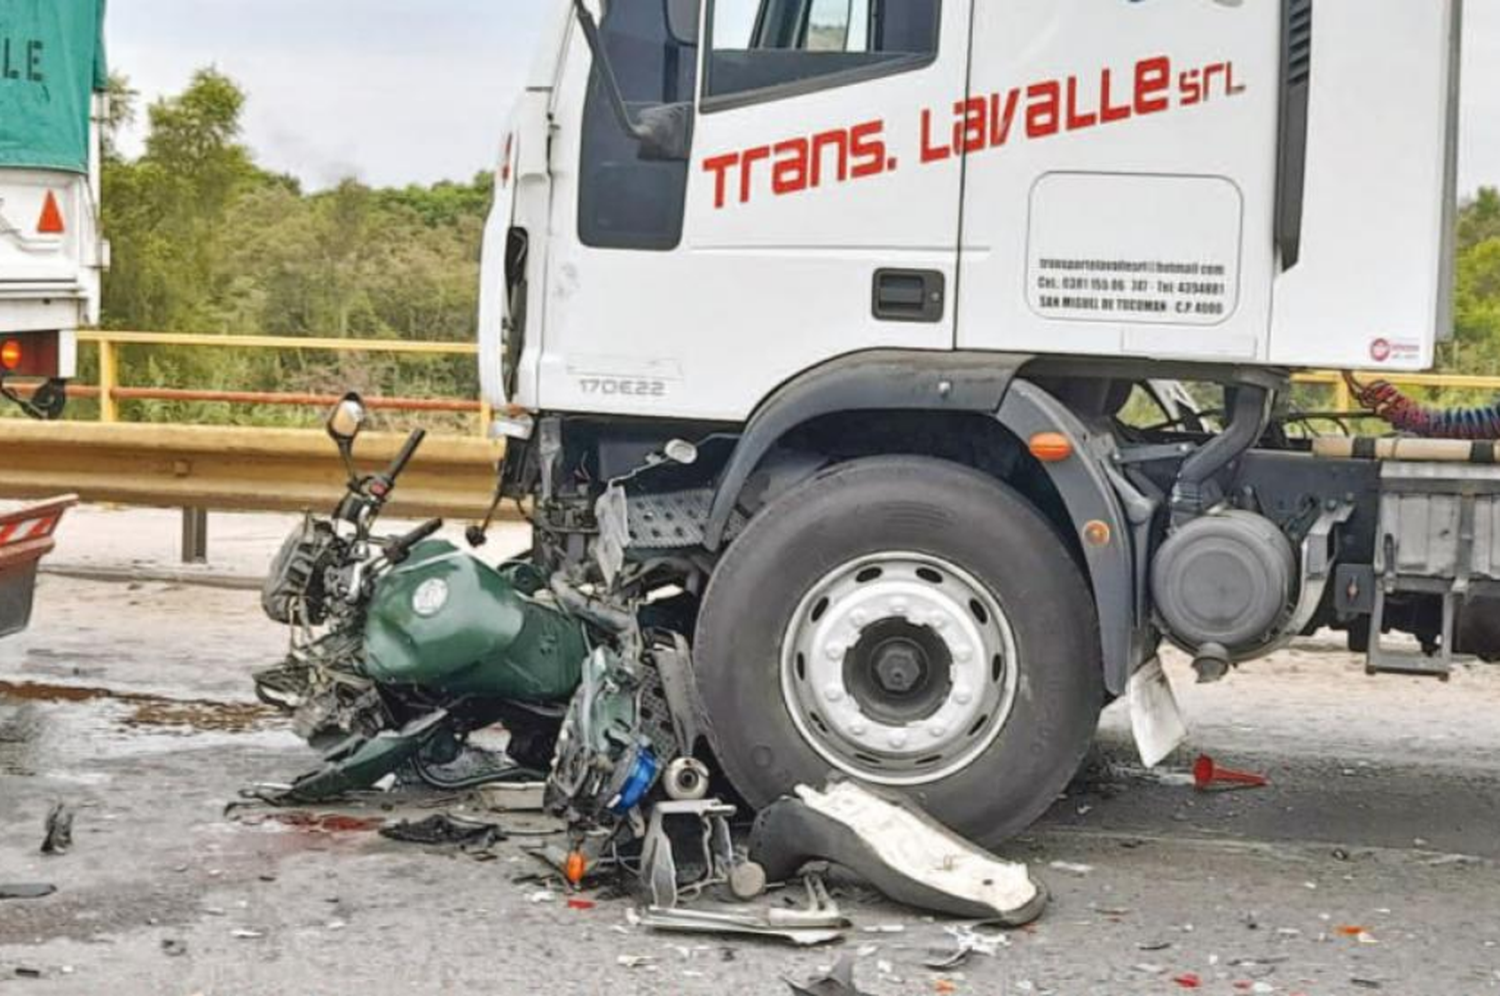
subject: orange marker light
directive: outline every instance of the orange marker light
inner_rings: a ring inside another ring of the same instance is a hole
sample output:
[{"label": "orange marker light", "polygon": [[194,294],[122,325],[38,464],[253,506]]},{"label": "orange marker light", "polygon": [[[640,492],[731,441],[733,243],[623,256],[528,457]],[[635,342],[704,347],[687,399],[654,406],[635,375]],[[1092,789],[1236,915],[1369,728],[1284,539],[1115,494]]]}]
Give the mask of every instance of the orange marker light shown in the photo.
[{"label": "orange marker light", "polygon": [[1031,454],[1037,459],[1045,463],[1055,463],[1064,461],[1072,457],[1074,452],[1072,442],[1063,434],[1055,432],[1042,432],[1031,437],[1028,448]]},{"label": "orange marker light", "polygon": [[56,235],[61,235],[65,233],[65,225],[63,216],[54,193],[49,191],[46,197],[40,217],[37,230],[39,234]]},{"label": "orange marker light", "polygon": [[1086,542],[1092,546],[1103,546],[1108,545],[1112,537],[1112,530],[1108,524],[1099,520],[1093,520],[1084,525],[1083,536]]},{"label": "orange marker light", "polygon": [[23,350],[20,342],[16,340],[5,340],[0,346],[0,369],[13,370],[19,367],[23,358]]}]

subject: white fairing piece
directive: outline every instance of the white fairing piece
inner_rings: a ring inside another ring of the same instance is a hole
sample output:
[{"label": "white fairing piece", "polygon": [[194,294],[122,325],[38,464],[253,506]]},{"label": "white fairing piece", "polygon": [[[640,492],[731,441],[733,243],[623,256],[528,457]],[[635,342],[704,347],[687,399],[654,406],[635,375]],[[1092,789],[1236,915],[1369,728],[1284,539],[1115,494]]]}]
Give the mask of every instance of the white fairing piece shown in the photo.
[{"label": "white fairing piece", "polygon": [[[1461,0],[1315,0],[1310,33],[1290,32],[1302,0],[920,0],[884,11],[935,10],[936,50],[877,64],[873,20],[834,38],[836,64],[858,68],[765,85],[765,71],[824,45],[731,36],[727,10],[749,15],[798,7],[775,0],[719,0],[705,6],[700,44],[680,46],[651,34],[659,0],[614,0],[603,22],[606,44],[631,106],[693,102],[692,154],[675,194],[663,196],[662,174],[600,116],[593,61],[580,30],[566,28],[527,98],[546,88],[548,113],[522,122],[520,148],[542,174],[517,186],[514,217],[530,236],[526,340],[513,401],[532,409],[741,422],[785,382],[837,357],[877,347],[1150,358],[1250,365],[1415,368],[1426,366],[1448,325],[1455,184],[1455,99]],[[894,319],[871,306],[881,270],[928,273],[931,313]],[[682,219],[651,246],[611,242],[656,207]],[[1299,85],[1306,78],[1308,128],[1296,128]],[[725,66],[754,84],[725,90]],[[823,8],[869,15],[863,0]]]},{"label": "white fairing piece", "polygon": [[854,782],[837,781],[822,790],[805,785],[797,786],[796,795],[811,809],[855,831],[861,841],[870,847],[888,867],[896,870],[933,890],[993,909],[996,916],[1006,916],[1035,905],[1040,893],[1025,864],[1003,861],[903,807],[869,792]]}]

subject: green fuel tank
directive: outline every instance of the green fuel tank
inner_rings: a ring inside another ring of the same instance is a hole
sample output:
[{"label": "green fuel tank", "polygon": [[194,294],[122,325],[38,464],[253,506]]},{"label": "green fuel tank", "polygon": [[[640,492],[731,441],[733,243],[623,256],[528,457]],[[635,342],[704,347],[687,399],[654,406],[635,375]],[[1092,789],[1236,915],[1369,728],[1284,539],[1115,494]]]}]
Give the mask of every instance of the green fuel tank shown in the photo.
[{"label": "green fuel tank", "polygon": [[408,559],[380,580],[368,610],[365,632],[365,672],[378,683],[417,687],[443,696],[475,696],[533,703],[561,702],[571,698],[581,679],[581,670],[590,650],[582,623],[518,591],[514,575],[498,571],[446,541],[434,540],[417,545]]}]

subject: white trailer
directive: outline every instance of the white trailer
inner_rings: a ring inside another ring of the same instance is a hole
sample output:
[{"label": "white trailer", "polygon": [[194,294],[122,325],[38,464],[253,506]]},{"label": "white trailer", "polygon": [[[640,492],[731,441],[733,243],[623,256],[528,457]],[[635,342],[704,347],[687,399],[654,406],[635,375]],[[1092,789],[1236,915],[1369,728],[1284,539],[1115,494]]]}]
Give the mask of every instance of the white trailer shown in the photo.
[{"label": "white trailer", "polygon": [[[538,561],[643,605],[642,621],[692,642],[693,674],[713,732],[705,746],[753,805],[834,772],[912,792],[938,817],[982,840],[997,841],[1031,823],[1075,772],[1106,700],[1129,695],[1150,764],[1175,742],[1176,711],[1155,660],[1165,642],[1186,648],[1207,680],[1321,626],[1346,630],[1376,670],[1445,674],[1458,655],[1500,655],[1500,482],[1494,442],[1314,445],[1294,434],[1288,375],[1300,368],[1422,370],[1450,325],[1461,0],[562,0],[505,138],[486,244],[480,336],[483,382],[509,443],[501,490],[534,502]],[[1392,649],[1388,631],[1417,637]]]},{"label": "white trailer", "polygon": [[[38,417],[57,417],[65,402],[65,382],[76,374],[76,330],[99,323],[101,278],[109,259],[99,222],[101,152],[100,123],[106,111],[104,55],[102,37],[103,0],[0,0],[0,392]],[[34,382],[25,393],[15,389],[19,381]]]}]

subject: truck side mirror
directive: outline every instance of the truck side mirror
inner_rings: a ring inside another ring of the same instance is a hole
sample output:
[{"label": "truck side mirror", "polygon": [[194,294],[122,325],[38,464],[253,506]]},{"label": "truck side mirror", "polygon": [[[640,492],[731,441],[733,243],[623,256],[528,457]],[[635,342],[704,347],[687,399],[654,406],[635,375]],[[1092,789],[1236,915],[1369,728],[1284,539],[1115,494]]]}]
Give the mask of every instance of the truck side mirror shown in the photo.
[{"label": "truck side mirror", "polygon": [[[682,161],[688,159],[691,145],[693,112],[692,104],[673,104],[645,108],[638,119],[631,114],[621,90],[617,75],[600,38],[598,22],[582,0],[572,0],[574,13],[594,60],[594,68],[613,113],[623,131],[640,145],[642,159],[661,161]],[[667,15],[671,18],[673,6],[688,6],[688,0],[665,0]]]},{"label": "truck side mirror", "polygon": [[667,30],[675,44],[685,47],[695,47],[698,43],[701,14],[701,0],[664,0]]}]

